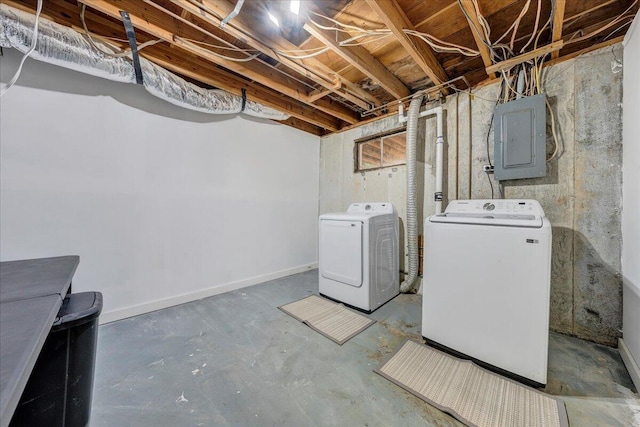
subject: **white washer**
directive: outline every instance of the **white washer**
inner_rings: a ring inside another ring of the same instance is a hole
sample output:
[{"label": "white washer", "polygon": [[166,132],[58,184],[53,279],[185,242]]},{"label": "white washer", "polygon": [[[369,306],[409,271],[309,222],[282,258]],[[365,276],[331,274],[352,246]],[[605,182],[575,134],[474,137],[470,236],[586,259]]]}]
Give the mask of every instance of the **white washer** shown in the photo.
[{"label": "white washer", "polygon": [[430,344],[472,359],[481,364],[526,383],[538,386],[546,385],[547,373],[550,285],[552,231],[541,205],[535,200],[511,200],[468,200],[452,201],[443,214],[431,216],[425,222],[422,334]]},{"label": "white washer", "polygon": [[319,219],[319,291],[322,295],[368,312],[372,311],[399,294],[399,279],[398,214],[391,203],[355,203],[350,205],[346,213],[333,213],[321,215]]}]

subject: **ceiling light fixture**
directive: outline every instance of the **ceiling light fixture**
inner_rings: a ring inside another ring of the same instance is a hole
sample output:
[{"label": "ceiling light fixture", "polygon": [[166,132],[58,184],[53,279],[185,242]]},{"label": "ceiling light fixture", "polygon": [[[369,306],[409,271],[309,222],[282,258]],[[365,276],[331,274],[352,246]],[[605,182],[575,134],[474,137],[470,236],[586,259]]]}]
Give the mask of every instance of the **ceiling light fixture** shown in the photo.
[{"label": "ceiling light fixture", "polygon": [[300,0],[291,0],[290,7],[290,11],[296,15],[300,14],[299,13],[300,7]]},{"label": "ceiling light fixture", "polygon": [[278,27],[280,27],[279,22],[279,21],[274,15],[269,12],[267,12],[269,20],[273,23]]}]

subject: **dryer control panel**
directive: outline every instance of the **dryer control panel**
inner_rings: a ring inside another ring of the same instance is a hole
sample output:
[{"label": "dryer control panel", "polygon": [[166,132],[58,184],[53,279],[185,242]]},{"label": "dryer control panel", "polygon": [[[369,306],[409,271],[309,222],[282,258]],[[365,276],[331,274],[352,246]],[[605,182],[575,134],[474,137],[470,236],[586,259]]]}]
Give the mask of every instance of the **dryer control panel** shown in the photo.
[{"label": "dryer control panel", "polygon": [[394,213],[394,209],[393,205],[389,202],[376,202],[374,203],[354,203],[350,205],[347,211],[349,213],[374,213],[378,214],[389,213],[389,214]]}]

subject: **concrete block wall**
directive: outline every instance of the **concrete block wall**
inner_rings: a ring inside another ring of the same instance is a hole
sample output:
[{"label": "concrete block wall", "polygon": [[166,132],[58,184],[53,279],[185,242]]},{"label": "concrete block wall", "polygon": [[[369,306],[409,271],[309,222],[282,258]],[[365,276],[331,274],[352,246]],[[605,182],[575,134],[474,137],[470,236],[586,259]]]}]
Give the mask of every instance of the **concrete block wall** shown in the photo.
[{"label": "concrete block wall", "polygon": [[[545,89],[555,118],[559,149],[555,159],[547,163],[547,174],[545,178],[503,181],[505,198],[532,198],[540,201],[553,227],[553,242],[550,323],[551,330],[614,346],[620,334],[622,309],[620,262],[621,244],[622,86],[622,74],[611,66],[614,56],[622,57],[621,45],[616,45],[547,68],[544,75]],[[493,83],[472,92],[450,95],[443,104],[446,111],[445,180],[445,206],[450,199],[491,198],[489,180],[481,167],[487,163],[487,134],[489,130],[489,151],[493,161],[493,130],[489,126],[499,86]],[[390,201],[398,208],[403,234],[405,219],[406,166],[359,173],[353,171],[353,140],[397,127],[397,118],[391,117],[323,138],[321,145],[320,178],[320,213],[345,210],[349,203],[368,201]],[[422,210],[419,224],[435,210],[433,195],[435,180],[435,117],[421,121],[420,134],[426,136],[427,143],[418,166]],[[547,151],[549,156],[554,149],[549,112],[547,118]],[[493,180],[494,197],[499,198],[498,185]],[[402,237],[401,267],[406,255]]]}]

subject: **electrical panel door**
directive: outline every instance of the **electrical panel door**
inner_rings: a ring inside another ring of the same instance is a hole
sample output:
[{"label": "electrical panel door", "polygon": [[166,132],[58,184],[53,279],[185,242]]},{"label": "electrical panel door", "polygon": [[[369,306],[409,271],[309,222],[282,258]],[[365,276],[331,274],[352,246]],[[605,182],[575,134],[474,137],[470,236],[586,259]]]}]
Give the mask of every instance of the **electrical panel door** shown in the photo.
[{"label": "electrical panel door", "polygon": [[494,173],[496,180],[504,180],[542,177],[546,175],[546,117],[545,94],[542,94],[523,98],[496,106],[494,112],[494,156],[495,160]]}]

